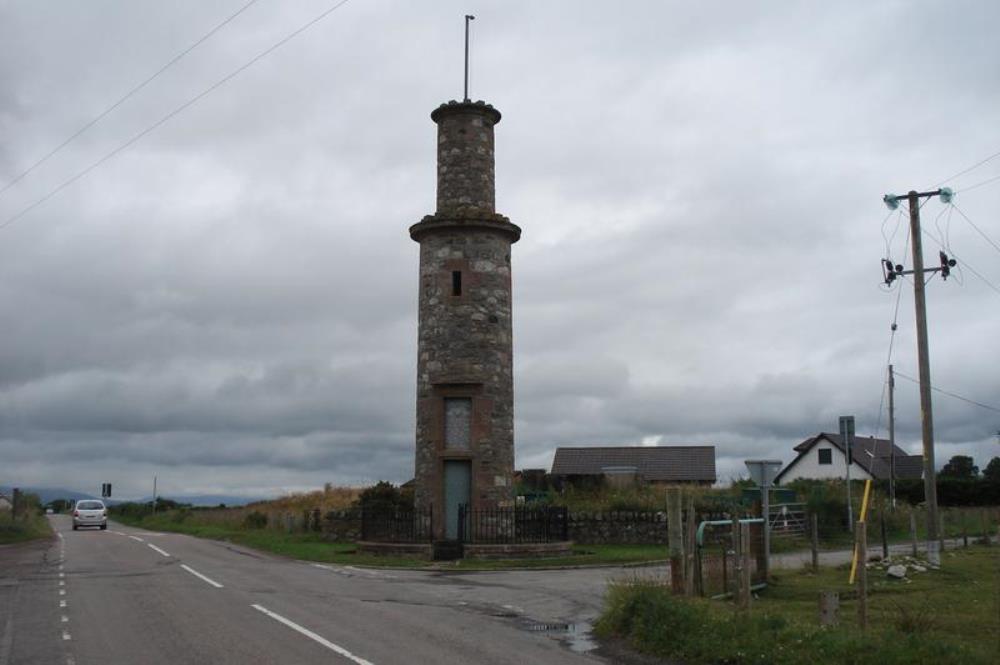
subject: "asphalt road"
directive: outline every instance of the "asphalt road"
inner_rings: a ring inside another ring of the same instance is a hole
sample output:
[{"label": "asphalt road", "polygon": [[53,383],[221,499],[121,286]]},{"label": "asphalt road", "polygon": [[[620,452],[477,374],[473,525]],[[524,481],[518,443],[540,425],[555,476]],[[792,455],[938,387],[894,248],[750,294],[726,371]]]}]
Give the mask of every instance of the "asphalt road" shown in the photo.
[{"label": "asphalt road", "polygon": [[619,569],[461,573],[371,570],[287,560],[224,543],[175,534],[161,534],[111,524],[108,530],[72,530],[67,516],[53,516],[57,539],[46,542],[0,548],[0,665],[27,664],[125,665],[354,663],[358,665],[508,663],[607,663],[589,651],[593,646],[585,633],[599,609],[607,578],[628,573]]}]

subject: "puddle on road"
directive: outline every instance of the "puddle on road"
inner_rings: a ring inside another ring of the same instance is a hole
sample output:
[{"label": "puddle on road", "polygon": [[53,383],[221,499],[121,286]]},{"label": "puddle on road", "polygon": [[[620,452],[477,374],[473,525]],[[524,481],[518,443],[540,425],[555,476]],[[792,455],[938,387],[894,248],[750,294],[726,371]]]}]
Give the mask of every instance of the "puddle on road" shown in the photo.
[{"label": "puddle on road", "polygon": [[519,623],[521,628],[530,632],[543,632],[557,640],[572,651],[578,653],[585,653],[597,649],[599,645],[592,638],[591,632],[592,626],[587,622],[570,623],[554,622],[541,622],[526,620]]}]

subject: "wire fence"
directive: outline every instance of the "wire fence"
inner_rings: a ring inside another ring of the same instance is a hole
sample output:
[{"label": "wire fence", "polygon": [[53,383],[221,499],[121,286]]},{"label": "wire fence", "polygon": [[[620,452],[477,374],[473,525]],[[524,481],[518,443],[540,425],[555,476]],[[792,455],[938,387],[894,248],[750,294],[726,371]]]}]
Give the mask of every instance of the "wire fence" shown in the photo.
[{"label": "wire fence", "polygon": [[[764,552],[763,519],[744,519],[739,521],[717,520],[702,522],[698,527],[696,557],[695,586],[700,595],[711,597],[735,593],[738,582],[738,572],[742,564],[738,555],[745,548],[749,548],[749,560],[751,587],[765,583],[764,574]],[[741,543],[737,524],[749,524],[749,543]]]}]

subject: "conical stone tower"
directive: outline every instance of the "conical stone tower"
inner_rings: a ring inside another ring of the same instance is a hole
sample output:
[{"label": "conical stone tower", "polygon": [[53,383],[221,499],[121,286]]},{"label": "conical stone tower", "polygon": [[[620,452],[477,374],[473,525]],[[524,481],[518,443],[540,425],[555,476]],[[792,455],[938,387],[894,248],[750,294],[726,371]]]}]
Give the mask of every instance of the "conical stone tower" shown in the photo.
[{"label": "conical stone tower", "polygon": [[514,460],[513,418],[511,264],[511,245],[520,238],[521,229],[495,211],[494,126],[501,120],[501,113],[485,102],[451,101],[432,111],[431,118],[438,126],[437,176],[437,211],[409,228],[411,238],[420,244],[415,499],[417,509],[433,509],[434,538],[453,541],[458,535],[458,511],[461,504],[474,510],[510,506],[513,498],[512,480]]}]

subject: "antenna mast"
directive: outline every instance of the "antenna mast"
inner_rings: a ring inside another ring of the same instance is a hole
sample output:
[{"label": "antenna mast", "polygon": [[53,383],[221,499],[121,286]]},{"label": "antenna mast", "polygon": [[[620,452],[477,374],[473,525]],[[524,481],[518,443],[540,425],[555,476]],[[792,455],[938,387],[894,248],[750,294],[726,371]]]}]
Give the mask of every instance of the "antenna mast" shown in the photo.
[{"label": "antenna mast", "polygon": [[463,100],[468,103],[470,100],[468,92],[469,76],[469,43],[470,21],[476,18],[472,15],[465,15],[465,48],[464,71],[464,95]]}]

